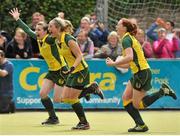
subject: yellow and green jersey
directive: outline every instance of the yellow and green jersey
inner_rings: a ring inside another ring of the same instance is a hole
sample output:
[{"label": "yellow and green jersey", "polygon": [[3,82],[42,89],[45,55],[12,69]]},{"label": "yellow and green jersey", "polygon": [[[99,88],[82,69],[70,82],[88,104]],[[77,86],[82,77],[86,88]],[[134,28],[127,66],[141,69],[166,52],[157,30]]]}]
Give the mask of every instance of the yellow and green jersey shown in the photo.
[{"label": "yellow and green jersey", "polygon": [[48,69],[51,71],[56,71],[60,69],[64,66],[66,66],[65,60],[64,60],[63,56],[59,54],[59,48],[55,43],[55,38],[53,38],[47,34],[47,36],[46,34],[42,40],[38,39],[37,38],[35,32],[33,32],[20,18],[17,22],[20,27],[29,35],[33,38],[37,40],[40,52],[41,56],[42,55],[48,66]]},{"label": "yellow and green jersey", "polygon": [[42,55],[48,66],[50,71],[56,71],[60,69],[64,66],[66,65],[65,61],[62,55],[59,54],[59,48],[55,43],[55,39],[51,38],[48,34],[41,40],[36,40],[38,41],[39,51],[40,49],[40,54]]},{"label": "yellow and green jersey", "polygon": [[125,53],[124,51],[126,48],[131,47],[133,51],[133,59],[130,63],[130,67],[132,71],[132,73],[136,73],[141,70],[147,69],[149,68],[149,64],[148,64],[146,59],[144,55],[144,53],[140,44],[136,39],[134,36],[130,35],[131,34],[127,32],[122,38],[123,54],[125,57]]},{"label": "yellow and green jersey", "polygon": [[[56,44],[59,45],[60,49],[60,51],[59,49],[60,53],[64,58],[68,66],[68,67],[72,67],[74,63],[76,58],[72,51],[70,49],[68,45],[68,43],[70,40],[74,40],[76,39],[72,36],[64,32],[61,34],[61,37],[60,42],[59,44],[56,40]],[[73,73],[83,70],[88,67],[87,63],[85,62],[84,57],[81,62],[76,68],[73,72]]]}]

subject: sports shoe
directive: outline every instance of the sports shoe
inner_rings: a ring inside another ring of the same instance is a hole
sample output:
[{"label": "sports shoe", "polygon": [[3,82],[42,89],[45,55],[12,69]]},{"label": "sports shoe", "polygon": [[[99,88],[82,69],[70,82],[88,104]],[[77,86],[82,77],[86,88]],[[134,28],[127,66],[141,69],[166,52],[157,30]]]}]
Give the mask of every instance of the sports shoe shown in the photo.
[{"label": "sports shoe", "polygon": [[93,82],[91,85],[91,86],[93,89],[94,90],[94,94],[98,95],[101,99],[104,99],[104,95],[102,90],[100,88],[97,82]]},{"label": "sports shoe", "polygon": [[59,123],[59,121],[58,117],[49,117],[46,121],[42,122],[42,125],[54,125]]},{"label": "sports shoe", "polygon": [[170,85],[169,87],[166,83],[162,83],[161,87],[164,92],[165,97],[166,96],[169,96],[176,100],[177,98],[176,94],[175,93],[171,87],[170,89]]},{"label": "sports shoe", "polygon": [[87,123],[83,123],[79,122],[75,127],[72,127],[72,130],[85,130],[90,129],[90,126],[88,122]]},{"label": "sports shoe", "polygon": [[135,124],[137,125],[133,128],[128,129],[128,132],[144,132],[148,131],[148,127],[145,125],[139,125]]}]

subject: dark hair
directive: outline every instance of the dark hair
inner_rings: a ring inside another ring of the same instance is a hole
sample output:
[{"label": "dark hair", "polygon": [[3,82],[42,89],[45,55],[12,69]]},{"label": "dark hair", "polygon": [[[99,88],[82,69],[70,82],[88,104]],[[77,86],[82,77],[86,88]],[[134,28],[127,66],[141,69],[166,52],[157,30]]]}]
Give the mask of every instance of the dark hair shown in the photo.
[{"label": "dark hair", "polygon": [[127,29],[127,33],[128,32],[132,35],[136,35],[137,31],[137,26],[136,25],[131,23],[128,19],[123,19],[122,21],[123,27],[124,25]]},{"label": "dark hair", "polygon": [[167,22],[169,22],[173,28],[175,27],[175,23],[172,21],[168,20]]},{"label": "dark hair", "polygon": [[5,54],[3,50],[0,50],[0,55],[1,57],[5,57]]},{"label": "dark hair", "polygon": [[11,36],[7,31],[1,30],[0,33],[0,35],[4,36],[7,40],[7,42],[10,42],[12,38]]}]

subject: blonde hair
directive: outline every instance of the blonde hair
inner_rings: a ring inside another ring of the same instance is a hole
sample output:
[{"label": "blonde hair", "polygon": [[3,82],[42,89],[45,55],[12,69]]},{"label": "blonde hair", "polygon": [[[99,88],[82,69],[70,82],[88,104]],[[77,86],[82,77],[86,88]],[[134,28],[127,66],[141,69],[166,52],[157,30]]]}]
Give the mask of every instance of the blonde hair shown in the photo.
[{"label": "blonde hair", "polygon": [[58,29],[59,27],[61,31],[64,31],[65,27],[66,27],[65,22],[64,20],[58,17],[57,17],[52,20],[54,24]]},{"label": "blonde hair", "polygon": [[24,30],[18,27],[18,29],[17,27],[15,33],[20,33],[23,38],[26,39],[27,37],[27,35],[24,31]]},{"label": "blonde hair", "polygon": [[90,18],[86,16],[82,18],[81,21],[85,21],[89,23],[90,25]]},{"label": "blonde hair", "polygon": [[74,28],[71,22],[72,21],[66,20],[64,20],[65,24],[65,26],[64,30],[69,33],[71,34],[75,31],[73,31]]},{"label": "blonde hair", "polygon": [[113,32],[110,32],[107,38],[109,41],[109,38],[113,36],[117,37],[118,41],[119,39],[118,35],[116,31],[111,31]]}]

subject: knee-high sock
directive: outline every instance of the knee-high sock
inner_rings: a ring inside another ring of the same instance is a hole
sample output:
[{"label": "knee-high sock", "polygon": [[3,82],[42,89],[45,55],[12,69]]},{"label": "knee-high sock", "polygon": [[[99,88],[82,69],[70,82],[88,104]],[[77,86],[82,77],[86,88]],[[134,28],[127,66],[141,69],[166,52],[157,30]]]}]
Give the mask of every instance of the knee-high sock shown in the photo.
[{"label": "knee-high sock", "polygon": [[55,117],[56,118],[57,117],[55,113],[55,112],[52,101],[51,100],[48,96],[47,98],[43,99],[41,99],[41,101],[46,110],[47,110],[50,117]]},{"label": "knee-high sock", "polygon": [[147,95],[142,99],[142,103],[144,107],[148,107],[149,106],[153,103],[164,95],[164,93],[162,89],[161,89],[157,92],[155,92],[149,95]]},{"label": "knee-high sock", "polygon": [[124,106],[126,110],[133,119],[134,120],[136,124],[140,125],[144,125],[144,121],[143,121],[141,116],[138,110],[135,108],[134,107],[132,103],[132,101],[122,101],[124,102]]},{"label": "knee-high sock", "polygon": [[72,104],[72,107],[79,119],[81,123],[87,123],[86,117],[84,111],[84,110],[80,102],[76,102],[78,103]]}]

